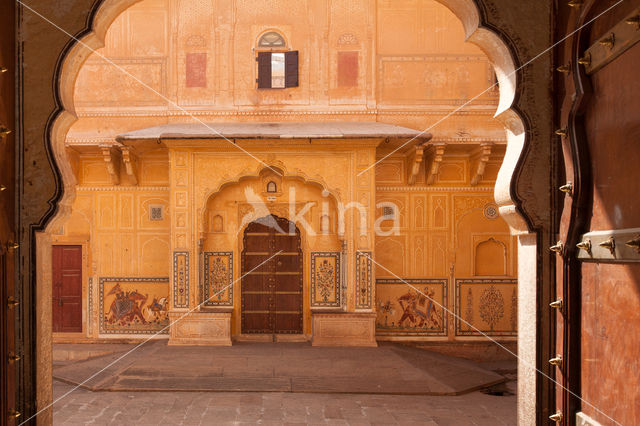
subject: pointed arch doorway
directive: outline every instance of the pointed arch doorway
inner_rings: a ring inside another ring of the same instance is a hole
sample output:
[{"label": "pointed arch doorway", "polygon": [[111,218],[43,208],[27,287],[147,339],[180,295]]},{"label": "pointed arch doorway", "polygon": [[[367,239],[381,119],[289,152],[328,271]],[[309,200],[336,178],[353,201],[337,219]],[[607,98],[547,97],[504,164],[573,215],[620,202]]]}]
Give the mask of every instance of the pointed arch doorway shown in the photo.
[{"label": "pointed arch doorway", "polygon": [[241,329],[243,334],[303,334],[303,262],[300,230],[289,220],[273,215],[269,215],[252,222],[246,227],[243,237],[243,249],[241,259],[242,278],[241,283]]}]

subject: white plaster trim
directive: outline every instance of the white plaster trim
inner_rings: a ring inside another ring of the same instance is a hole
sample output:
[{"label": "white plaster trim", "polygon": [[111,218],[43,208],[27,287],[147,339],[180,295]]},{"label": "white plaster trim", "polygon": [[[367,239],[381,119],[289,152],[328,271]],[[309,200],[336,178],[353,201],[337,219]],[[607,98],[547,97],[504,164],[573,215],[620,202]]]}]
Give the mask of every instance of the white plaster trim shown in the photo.
[{"label": "white plaster trim", "polygon": [[582,412],[578,412],[577,414],[576,412],[576,426],[601,426],[601,424],[595,420],[591,418]]}]

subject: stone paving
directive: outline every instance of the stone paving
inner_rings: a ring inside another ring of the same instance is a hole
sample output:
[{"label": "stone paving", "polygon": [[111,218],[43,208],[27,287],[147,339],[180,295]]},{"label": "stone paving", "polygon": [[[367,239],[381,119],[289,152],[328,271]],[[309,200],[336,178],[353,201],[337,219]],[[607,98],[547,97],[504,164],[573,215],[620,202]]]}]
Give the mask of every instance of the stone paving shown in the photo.
[{"label": "stone paving", "polygon": [[148,342],[123,358],[123,348],[113,354],[82,361],[61,362],[54,364],[53,378],[71,384],[81,384],[89,390],[134,391],[249,391],[291,392],[447,395],[458,395],[504,382],[504,377],[469,361],[419,349],[395,344],[385,344],[375,348],[314,347],[307,343],[241,343],[228,347],[201,347],[167,346],[166,342]]},{"label": "stone paving", "polygon": [[[261,424],[266,425],[410,425],[457,426],[480,425],[485,426],[516,425],[516,398],[511,394],[507,396],[496,396],[475,392],[459,396],[423,396],[346,394],[230,392],[95,392],[83,389],[78,389],[54,405],[54,424],[67,425],[229,425]],[[54,400],[74,387],[54,381]],[[511,381],[507,387],[513,391],[514,385]]]},{"label": "stone paving", "polygon": [[[391,344],[375,348],[316,348],[306,344],[283,344],[245,343],[226,348],[168,347],[165,342],[150,342],[119,361],[80,388],[75,386],[134,346],[121,345],[54,345],[54,366],[54,401],[69,391],[74,391],[54,404],[54,423],[67,425],[88,424],[108,425],[141,424],[145,425],[250,424],[339,424],[367,425],[371,424],[478,425],[516,425],[515,363],[487,363],[483,365],[415,348]],[[83,351],[94,358],[83,360]]]}]

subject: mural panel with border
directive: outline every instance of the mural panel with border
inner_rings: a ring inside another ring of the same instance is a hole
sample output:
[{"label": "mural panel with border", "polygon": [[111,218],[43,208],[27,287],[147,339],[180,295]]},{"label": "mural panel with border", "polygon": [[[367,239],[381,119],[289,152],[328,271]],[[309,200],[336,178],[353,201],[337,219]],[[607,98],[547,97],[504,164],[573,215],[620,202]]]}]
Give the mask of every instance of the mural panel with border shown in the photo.
[{"label": "mural panel with border", "polygon": [[340,264],[340,252],[311,252],[311,308],[325,308],[330,307],[339,308],[341,304],[341,284],[340,279],[341,275]]},{"label": "mural panel with border", "polygon": [[468,279],[464,278],[455,280],[456,304],[456,311],[455,330],[456,336],[483,336],[480,332],[490,336],[517,336],[517,279],[485,278]]},{"label": "mural panel with border", "polygon": [[169,306],[169,277],[99,277],[99,309],[100,315],[99,328],[101,334],[154,334],[159,333],[168,334],[169,326],[168,312]]},{"label": "mural panel with border", "polygon": [[425,278],[391,279],[381,278],[376,280],[376,293],[377,305],[376,336],[447,336],[447,316],[443,307],[447,307],[447,279],[431,279]]},{"label": "mural panel with border", "polygon": [[204,252],[203,306],[233,306],[233,252]]}]

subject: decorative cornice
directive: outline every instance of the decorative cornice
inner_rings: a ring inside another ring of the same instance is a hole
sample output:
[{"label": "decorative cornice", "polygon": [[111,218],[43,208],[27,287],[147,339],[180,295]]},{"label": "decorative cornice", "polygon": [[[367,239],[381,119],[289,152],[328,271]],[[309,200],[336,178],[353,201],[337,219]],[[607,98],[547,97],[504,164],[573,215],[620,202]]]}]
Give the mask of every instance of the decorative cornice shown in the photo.
[{"label": "decorative cornice", "polygon": [[171,189],[169,187],[159,186],[76,186],[77,191],[87,192],[102,191],[106,192],[121,191],[168,191]]},{"label": "decorative cornice", "polygon": [[115,137],[90,137],[86,138],[68,137],[65,144],[67,146],[77,144],[114,144],[121,145],[115,141]]},{"label": "decorative cornice", "polygon": [[498,143],[505,143],[507,142],[506,138],[485,138],[463,137],[434,137],[430,142],[459,142],[482,143],[493,142]]},{"label": "decorative cornice", "polygon": [[375,191],[385,192],[383,191],[394,192],[400,191],[405,192],[449,192],[453,191],[457,192],[461,191],[468,192],[487,192],[491,193],[495,189],[492,187],[473,187],[469,186],[449,187],[427,186],[377,186]]},{"label": "decorative cornice", "polygon": [[210,111],[179,110],[133,111],[98,111],[86,110],[77,112],[78,118],[101,117],[161,117],[194,116],[231,117],[238,116],[293,116],[297,115],[306,116],[350,115],[363,116],[390,115],[444,115],[449,114],[457,116],[481,116],[494,117],[495,111],[495,104],[491,102],[474,102],[473,106],[489,106],[494,108],[489,108],[477,110],[461,110],[452,113],[451,107],[463,105],[467,100],[451,100],[450,102],[433,104],[431,106],[439,106],[439,109],[418,109],[396,110],[375,109],[369,110],[303,110],[295,111],[291,110],[285,111]]}]

